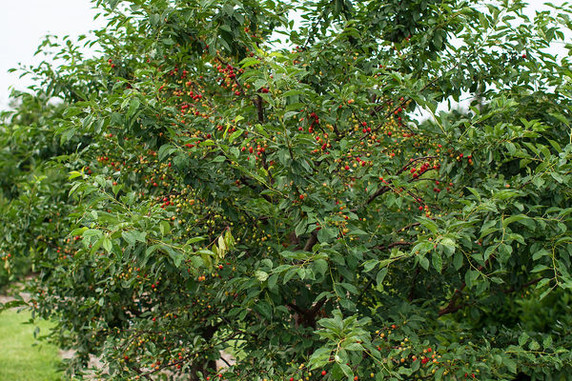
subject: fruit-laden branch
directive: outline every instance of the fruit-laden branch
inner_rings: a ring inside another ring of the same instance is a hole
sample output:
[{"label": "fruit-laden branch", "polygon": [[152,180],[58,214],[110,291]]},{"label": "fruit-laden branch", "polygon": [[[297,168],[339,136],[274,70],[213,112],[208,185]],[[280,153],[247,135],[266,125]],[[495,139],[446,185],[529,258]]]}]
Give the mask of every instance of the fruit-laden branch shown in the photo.
[{"label": "fruit-laden branch", "polygon": [[[176,361],[168,362],[162,365],[157,368],[147,371],[145,371],[137,366],[131,362],[127,364],[130,368],[136,371],[139,375],[139,377],[143,377],[147,379],[152,380],[151,375],[162,371],[166,369],[176,367],[183,364],[192,359],[196,359],[198,352],[192,352],[187,355],[183,357]],[[210,344],[208,347],[211,349],[236,338],[239,333],[235,333],[215,344]],[[190,379],[193,380],[193,378]]]},{"label": "fruit-laden branch", "polygon": [[[391,184],[391,180],[385,182],[388,184],[379,188],[375,193],[370,196],[363,206],[368,205],[374,201],[379,196],[392,190]],[[438,157],[436,156],[425,156],[412,159],[405,165],[395,173],[396,176],[402,173],[414,163],[419,161],[433,159]],[[418,200],[421,198],[408,191],[408,194],[415,199]],[[354,213],[358,211],[357,207],[350,210]]]},{"label": "fruit-laden branch", "polygon": [[410,159],[410,161],[398,171],[397,171],[395,175],[398,175],[402,173],[414,163],[423,160],[428,160],[438,158],[438,156],[432,155],[431,156],[427,156],[419,157],[414,159]]}]

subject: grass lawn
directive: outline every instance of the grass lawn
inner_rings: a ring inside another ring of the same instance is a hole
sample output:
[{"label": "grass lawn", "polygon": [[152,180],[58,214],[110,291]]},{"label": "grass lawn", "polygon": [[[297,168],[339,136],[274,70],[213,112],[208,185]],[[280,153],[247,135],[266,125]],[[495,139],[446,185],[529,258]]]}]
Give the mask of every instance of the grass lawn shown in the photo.
[{"label": "grass lawn", "polygon": [[[38,343],[33,336],[35,325],[23,324],[29,320],[31,315],[27,310],[19,313],[15,310],[8,310],[0,313],[0,381],[58,381],[62,379],[62,373],[57,372],[57,367],[60,361],[57,348],[44,342]],[[40,332],[46,333],[49,326],[49,322],[40,322]]]}]

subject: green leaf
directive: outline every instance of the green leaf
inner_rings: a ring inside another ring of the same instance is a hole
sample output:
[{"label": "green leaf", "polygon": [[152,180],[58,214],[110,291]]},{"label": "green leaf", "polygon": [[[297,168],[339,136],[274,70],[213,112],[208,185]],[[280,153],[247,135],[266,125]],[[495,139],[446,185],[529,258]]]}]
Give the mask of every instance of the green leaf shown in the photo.
[{"label": "green leaf", "polygon": [[440,243],[443,247],[444,246],[446,252],[449,257],[455,252],[456,247],[456,243],[453,239],[446,237],[440,241]]},{"label": "green leaf", "polygon": [[272,291],[277,291],[277,283],[279,276],[279,274],[272,274],[268,279],[268,289]]},{"label": "green leaf", "polygon": [[433,248],[433,243],[432,243],[428,241],[422,241],[417,244],[412,248],[411,253],[413,255],[421,255],[426,253]]},{"label": "green leaf", "polygon": [[297,273],[297,268],[295,267],[291,267],[285,274],[283,280],[283,284],[285,284],[289,282]]},{"label": "green leaf", "polygon": [[168,251],[169,255],[173,261],[175,267],[179,268],[181,265],[183,261],[185,256],[182,253],[174,251],[175,250],[170,250]]},{"label": "green leaf", "polygon": [[365,273],[369,272],[379,264],[379,260],[375,259],[372,259],[367,261],[363,263],[364,271]]},{"label": "green leaf", "polygon": [[158,152],[158,157],[159,161],[164,161],[165,158],[177,150],[176,148],[169,144],[166,144],[161,146]]},{"label": "green leaf", "polygon": [[517,372],[517,365],[515,361],[508,357],[503,357],[502,359],[503,363],[512,374],[516,374]]},{"label": "green leaf", "polygon": [[318,232],[317,237],[319,242],[324,243],[328,242],[337,236],[337,230],[333,228],[326,228],[322,227]]},{"label": "green leaf", "polygon": [[69,175],[68,179],[71,180],[78,177],[83,177],[83,173],[76,171],[71,171],[69,174]]},{"label": "green leaf", "polygon": [[518,342],[521,347],[523,347],[526,343],[530,337],[526,332],[523,332],[519,337]]},{"label": "green leaf", "polygon": [[363,351],[365,350],[363,346],[359,343],[355,342],[351,343],[349,343],[343,346],[343,348],[349,351]]},{"label": "green leaf", "polygon": [[257,303],[254,308],[256,311],[260,313],[263,317],[267,319],[271,319],[272,317],[272,306],[267,301],[263,300]]},{"label": "green leaf", "polygon": [[534,339],[530,341],[529,345],[529,349],[533,351],[540,349],[540,344]]},{"label": "green leaf", "polygon": [[259,64],[260,64],[260,61],[256,58],[250,57],[248,57],[244,59],[239,63],[243,69],[245,68]]},{"label": "green leaf", "polygon": [[258,270],[254,272],[257,279],[261,282],[263,282],[267,280],[269,276],[269,274],[263,271],[259,270]]},{"label": "green leaf", "polygon": [[294,96],[297,95],[304,94],[304,91],[300,90],[288,90],[281,95],[284,97]]},{"label": "green leaf", "polygon": [[226,159],[226,157],[222,155],[220,155],[211,160],[211,163],[220,163],[225,161]]},{"label": "green leaf", "polygon": [[206,239],[203,237],[195,237],[186,241],[185,245],[190,245],[195,243],[204,241]]},{"label": "green leaf", "polygon": [[146,232],[134,231],[126,231],[122,232],[122,234],[123,239],[130,245],[134,245],[136,242],[140,242],[145,243],[146,241]]},{"label": "green leaf", "polygon": [[106,253],[111,253],[113,245],[111,239],[110,241],[109,237],[105,236],[102,240],[102,247],[108,252]]},{"label": "green leaf", "polygon": [[420,218],[419,221],[421,225],[430,231],[434,234],[437,234],[438,230],[438,228],[437,224],[433,221],[429,219],[425,218]]},{"label": "green leaf", "polygon": [[453,261],[453,265],[456,271],[457,269],[457,271],[462,267],[464,260],[464,256],[462,252],[458,251],[454,254]]},{"label": "green leaf", "polygon": [[438,251],[433,251],[432,254],[432,264],[436,271],[440,273],[441,273],[443,269],[443,261],[441,255]]},{"label": "green leaf", "polygon": [[136,113],[138,110],[140,105],[140,101],[139,98],[132,98],[129,104],[129,107],[127,112],[127,116],[128,118],[132,118]]},{"label": "green leaf", "polygon": [[545,350],[548,349],[552,348],[553,340],[552,336],[548,335],[543,339],[543,343],[542,345]]},{"label": "green leaf", "polygon": [[297,237],[299,237],[306,233],[308,224],[306,218],[298,223],[295,229],[295,233]]},{"label": "green leaf", "polygon": [[348,379],[350,379],[354,377],[354,374],[351,368],[347,365],[343,363],[337,363],[337,364],[340,368],[346,377],[348,377]]},{"label": "green leaf", "polygon": [[228,139],[230,143],[234,142],[235,139],[239,137],[243,134],[244,130],[240,129],[238,129],[230,135],[229,139]]},{"label": "green leaf", "polygon": [[519,215],[514,215],[503,220],[502,222],[503,228],[506,228],[510,223],[520,221],[525,219],[529,219],[530,218],[526,215],[521,214]]},{"label": "green leaf", "polygon": [[357,289],[354,285],[349,283],[343,282],[344,283],[340,283],[340,285],[351,293],[356,295],[359,293]]},{"label": "green leaf", "polygon": [[423,269],[428,270],[429,268],[429,260],[424,256],[420,256],[419,259],[419,263]]},{"label": "green leaf", "polygon": [[376,278],[376,284],[378,289],[382,288],[383,286],[383,281],[386,276],[388,272],[388,268],[386,267],[384,267],[377,273]]},{"label": "green leaf", "polygon": [[467,288],[470,289],[475,285],[475,281],[476,281],[480,274],[478,271],[474,270],[468,270],[465,274],[465,283]]},{"label": "green leaf", "polygon": [[332,351],[329,347],[320,347],[313,352],[308,362],[309,366],[312,370],[323,367],[330,362],[330,358]]},{"label": "green leaf", "polygon": [[323,259],[317,259],[317,260],[313,262],[312,267],[314,273],[317,274],[324,275],[327,271],[329,266],[327,261]]}]

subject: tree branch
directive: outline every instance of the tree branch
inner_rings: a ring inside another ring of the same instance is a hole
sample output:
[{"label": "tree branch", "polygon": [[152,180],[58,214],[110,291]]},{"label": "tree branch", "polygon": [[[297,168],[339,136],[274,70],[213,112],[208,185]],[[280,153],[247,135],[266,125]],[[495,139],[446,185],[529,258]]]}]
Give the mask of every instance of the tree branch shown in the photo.
[{"label": "tree branch", "polygon": [[317,242],[317,230],[314,230],[311,234],[303,248],[304,251],[310,251],[312,248]]},{"label": "tree branch", "polygon": [[436,158],[439,156],[431,155],[432,156],[417,157],[419,158],[412,159],[395,174],[398,175],[405,171],[410,165],[418,161],[432,159]]},{"label": "tree branch", "polygon": [[254,98],[254,103],[257,109],[258,122],[262,124],[263,122],[264,124],[264,116],[263,101],[260,95],[256,95],[255,100]]},{"label": "tree branch", "polygon": [[455,290],[455,291],[452,297],[446,307],[445,307],[438,312],[438,316],[442,316],[446,314],[453,313],[464,307],[464,305],[462,304],[457,305],[457,300],[461,297],[462,293],[462,292],[466,286],[466,282],[463,282],[460,288]]},{"label": "tree branch", "polygon": [[[463,291],[466,286],[466,282],[463,281],[460,288],[456,289],[447,306],[439,310],[438,315],[439,317],[449,313],[453,313],[465,307],[467,305],[462,303],[458,305],[457,304],[458,299],[461,297]],[[487,260],[484,265],[478,266],[477,271],[481,272],[484,268],[488,264],[489,260]]]},{"label": "tree branch", "polygon": [[512,287],[502,291],[503,293],[508,294],[513,292],[522,290],[523,289],[533,285],[544,279],[544,277],[541,277],[534,279],[525,283],[518,288],[518,290],[514,287]]},{"label": "tree branch", "polygon": [[366,205],[370,204],[372,202],[379,196],[391,190],[391,187],[389,186],[382,186],[384,187],[380,187],[372,196],[370,196],[366,202]]}]

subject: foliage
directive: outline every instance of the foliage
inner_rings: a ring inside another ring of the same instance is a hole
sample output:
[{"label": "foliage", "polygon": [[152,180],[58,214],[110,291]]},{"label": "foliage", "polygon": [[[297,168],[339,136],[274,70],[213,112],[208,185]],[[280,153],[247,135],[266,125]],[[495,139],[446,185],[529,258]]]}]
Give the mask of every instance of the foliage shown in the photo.
[{"label": "foliage", "polygon": [[[64,213],[49,225],[33,224],[51,242],[34,251],[41,274],[35,284],[34,313],[58,319],[51,338],[78,351],[70,370],[80,375],[91,353],[107,363],[101,377],[125,379],[185,374],[192,379],[260,380],[445,379],[512,379],[519,373],[538,379],[562,379],[572,368],[570,324],[571,188],[571,76],[568,59],[560,60],[545,51],[570,25],[568,9],[539,13],[532,22],[522,14],[522,1],[502,1],[479,5],[472,1],[235,1],[97,0],[110,24],[96,35],[101,54],[88,60],[68,39],[57,56],[66,62],[57,69],[44,64],[35,69],[38,99],[62,98],[61,112],[50,114],[43,125],[65,152],[48,163],[60,173],[69,172],[69,182],[42,182],[46,192],[35,191],[38,216],[51,201]],[[470,110],[437,113],[438,103],[472,98]],[[213,367],[222,350],[232,348],[237,361],[220,371]],[[35,229],[18,236],[18,244],[28,248],[37,233]],[[300,27],[288,19],[294,14],[302,20]],[[8,206],[15,213],[22,210],[15,201]],[[288,40],[280,44],[273,40],[278,33]]]},{"label": "foliage", "polygon": [[15,106],[16,112],[6,112],[1,115],[3,123],[0,132],[0,196],[0,229],[3,239],[4,252],[0,254],[3,266],[0,270],[0,286],[5,286],[10,281],[21,279],[33,270],[35,254],[56,246],[52,237],[67,235],[70,225],[61,222],[71,209],[67,203],[67,194],[66,189],[67,171],[54,162],[67,152],[71,153],[75,151],[75,147],[61,145],[50,121],[61,115],[61,107],[48,104],[44,98],[21,93],[16,95],[19,102]]}]

